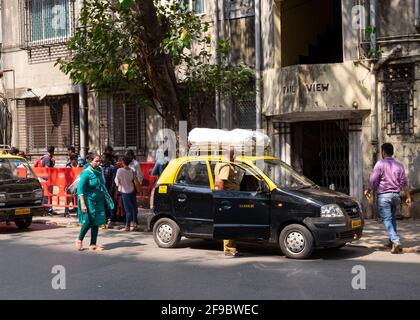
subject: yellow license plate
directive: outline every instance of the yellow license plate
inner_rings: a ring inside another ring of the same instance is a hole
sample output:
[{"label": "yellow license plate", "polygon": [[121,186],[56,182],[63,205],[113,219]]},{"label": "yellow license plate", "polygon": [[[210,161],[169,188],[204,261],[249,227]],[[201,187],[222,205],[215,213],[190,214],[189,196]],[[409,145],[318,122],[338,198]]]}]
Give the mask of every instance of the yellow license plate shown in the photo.
[{"label": "yellow license plate", "polygon": [[15,211],[15,215],[23,215],[30,214],[31,210],[29,208],[26,208],[22,209],[16,209]]},{"label": "yellow license plate", "polygon": [[352,228],[356,228],[361,226],[361,224],[362,224],[360,219],[356,220],[352,220],[351,225],[352,223]]}]

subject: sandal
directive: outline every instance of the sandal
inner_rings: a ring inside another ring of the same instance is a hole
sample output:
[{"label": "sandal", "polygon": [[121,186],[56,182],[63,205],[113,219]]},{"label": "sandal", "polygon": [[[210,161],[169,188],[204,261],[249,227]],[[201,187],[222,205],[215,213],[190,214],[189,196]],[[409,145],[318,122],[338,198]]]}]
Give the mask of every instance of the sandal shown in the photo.
[{"label": "sandal", "polygon": [[89,248],[90,251],[96,251],[100,252],[98,251],[103,251],[104,249],[105,248],[95,245],[91,245]]},{"label": "sandal", "polygon": [[75,243],[76,247],[77,250],[79,251],[83,251],[83,243],[82,241],[77,239]]}]

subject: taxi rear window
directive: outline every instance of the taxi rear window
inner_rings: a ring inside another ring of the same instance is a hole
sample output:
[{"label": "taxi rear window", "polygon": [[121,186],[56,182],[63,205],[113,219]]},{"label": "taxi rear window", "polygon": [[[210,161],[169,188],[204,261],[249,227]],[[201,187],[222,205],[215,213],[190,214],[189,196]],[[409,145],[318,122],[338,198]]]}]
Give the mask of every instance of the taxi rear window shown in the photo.
[{"label": "taxi rear window", "polygon": [[194,162],[189,162],[184,164],[181,168],[177,176],[176,181],[177,184],[191,185],[192,186],[210,187],[208,172],[206,163],[199,161]]}]

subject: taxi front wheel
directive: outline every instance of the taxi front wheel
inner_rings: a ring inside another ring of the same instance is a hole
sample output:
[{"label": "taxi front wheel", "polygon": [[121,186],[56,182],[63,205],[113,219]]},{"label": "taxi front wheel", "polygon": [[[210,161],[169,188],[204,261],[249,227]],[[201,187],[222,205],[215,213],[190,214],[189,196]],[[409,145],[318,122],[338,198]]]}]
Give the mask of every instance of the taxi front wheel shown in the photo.
[{"label": "taxi front wheel", "polygon": [[279,238],[279,244],[282,251],[288,258],[297,259],[304,259],[310,256],[313,251],[314,247],[314,241],[313,237],[311,233],[305,226],[297,224],[292,224],[285,227],[281,232]]},{"label": "taxi front wheel", "polygon": [[154,240],[159,247],[166,248],[171,248],[176,247],[179,243],[181,238],[180,229],[176,222],[171,219],[167,218],[160,219],[154,224],[153,231]]}]

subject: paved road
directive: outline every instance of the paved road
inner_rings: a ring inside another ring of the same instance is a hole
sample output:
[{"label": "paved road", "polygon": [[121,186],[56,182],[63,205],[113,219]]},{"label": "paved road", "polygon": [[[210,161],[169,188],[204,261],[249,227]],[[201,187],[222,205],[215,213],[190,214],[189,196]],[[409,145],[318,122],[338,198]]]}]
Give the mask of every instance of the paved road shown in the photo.
[{"label": "paved road", "polygon": [[[220,242],[184,239],[179,249],[160,249],[155,245],[151,234],[138,232],[126,233],[115,230],[101,230],[99,239],[106,251],[99,253],[86,251],[78,252],[74,250],[74,240],[78,232],[76,227],[61,227],[34,223],[28,232],[17,232],[14,225],[8,226],[1,222],[0,230],[0,299],[210,299],[378,299],[420,299],[420,253],[406,253],[402,255],[392,255],[387,252],[353,246],[349,246],[337,251],[319,251],[310,260],[298,261],[284,258],[276,247],[267,247],[262,245],[240,244],[239,248],[246,256],[239,258],[226,258],[222,255]],[[66,270],[66,290],[52,290],[52,267],[61,264]],[[366,271],[366,290],[354,290],[351,285],[354,275],[351,269],[356,265],[363,265]]]}]

